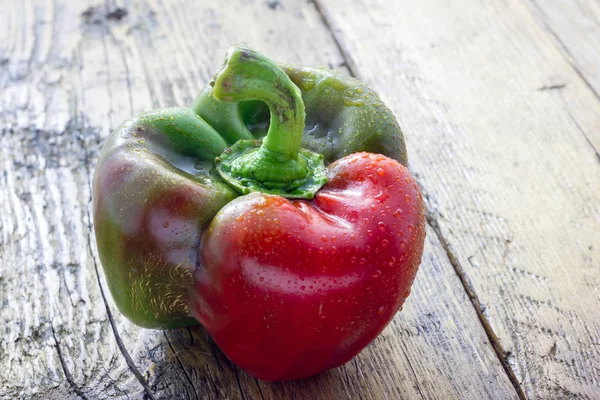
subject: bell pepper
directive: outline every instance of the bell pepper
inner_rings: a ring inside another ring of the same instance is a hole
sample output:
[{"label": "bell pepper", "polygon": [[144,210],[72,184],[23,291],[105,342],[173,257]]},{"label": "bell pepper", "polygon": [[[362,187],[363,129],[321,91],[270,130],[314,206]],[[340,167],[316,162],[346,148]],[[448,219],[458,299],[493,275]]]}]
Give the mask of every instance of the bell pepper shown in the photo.
[{"label": "bell pepper", "polygon": [[193,324],[192,316],[202,324],[229,359],[258,378],[267,380],[296,379],[345,363],[366,346],[383,330],[407,298],[421,258],[425,233],[423,203],[417,184],[407,169],[404,140],[394,116],[378,97],[360,82],[327,69],[279,65],[249,49],[234,46],[228,54],[224,66],[189,108],[173,108],[151,111],[126,121],[109,136],[100,156],[93,183],[94,223],[99,253],[111,294],[122,313],[136,324],[151,328],[168,328]]}]

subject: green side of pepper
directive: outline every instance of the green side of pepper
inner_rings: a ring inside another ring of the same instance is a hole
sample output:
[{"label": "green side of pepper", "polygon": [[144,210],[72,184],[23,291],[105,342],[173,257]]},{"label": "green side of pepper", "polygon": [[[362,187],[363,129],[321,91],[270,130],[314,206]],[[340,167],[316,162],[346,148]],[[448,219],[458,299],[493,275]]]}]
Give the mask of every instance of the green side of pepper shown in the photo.
[{"label": "green side of pepper", "polygon": [[93,183],[95,231],[99,255],[113,299],[122,313],[137,325],[150,328],[171,328],[196,324],[189,314],[189,303],[186,293],[198,264],[198,252],[200,237],[204,229],[219,209],[236,197],[237,193],[214,173],[213,159],[227,147],[225,141],[203,120],[187,108],[169,108],[149,112],[126,121],[110,135],[100,155]]}]

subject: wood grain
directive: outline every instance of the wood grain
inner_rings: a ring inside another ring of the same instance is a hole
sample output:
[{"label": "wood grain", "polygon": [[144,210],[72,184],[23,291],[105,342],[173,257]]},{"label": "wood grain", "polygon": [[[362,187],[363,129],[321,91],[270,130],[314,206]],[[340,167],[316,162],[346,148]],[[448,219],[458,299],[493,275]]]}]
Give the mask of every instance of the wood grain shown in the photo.
[{"label": "wood grain", "polygon": [[340,0],[323,0],[318,2],[354,73],[383,92],[407,132],[411,167],[425,191],[433,225],[495,344],[496,351],[529,398],[600,398],[600,331],[598,286],[600,282],[600,167],[595,146],[600,120],[600,103],[594,92],[557,49],[553,38],[537,22],[526,5],[516,1],[462,2],[460,9],[447,2],[435,0],[402,3],[381,1],[347,3]]},{"label": "wood grain", "polygon": [[[566,76],[576,81],[559,92],[534,91],[544,102],[539,106],[522,93],[547,78],[523,61],[527,73],[513,82],[519,92],[498,101],[494,96],[504,95],[492,51],[481,56],[460,47],[464,59],[451,60],[457,47],[433,51],[421,46],[424,20],[434,25],[450,11],[429,0],[402,17],[398,9],[382,3],[377,10],[340,1],[323,5],[327,19],[312,2],[242,0],[197,2],[148,0],[112,2],[14,0],[3,6],[0,32],[0,316],[0,398],[210,398],[277,399],[350,398],[505,399],[518,397],[519,383],[511,382],[490,341],[497,332],[502,347],[514,353],[505,359],[532,396],[577,393],[593,396],[598,356],[597,323],[589,318],[598,301],[584,291],[582,306],[575,306],[566,298],[583,289],[581,272],[572,279],[564,270],[574,264],[595,284],[599,280],[592,267],[598,246],[586,252],[595,232],[598,213],[593,189],[599,175],[590,165],[590,146],[572,127],[577,124],[588,133],[597,121],[592,112],[597,109],[581,81],[562,63]],[[112,129],[129,116],[148,108],[190,104],[196,92],[216,71],[229,44],[243,42],[280,61],[351,69],[378,88],[405,125],[414,169],[425,188],[435,230],[429,228],[423,264],[405,308],[376,341],[349,364],[306,380],[282,383],[259,382],[231,364],[199,327],[161,332],[137,328],[120,315],[110,297],[96,253],[90,218],[90,180],[101,144]],[[501,138],[516,138],[530,147],[510,149],[533,175],[534,188],[519,192],[507,171],[524,173],[516,166],[502,164]],[[557,189],[559,175],[563,186],[571,185],[568,197],[558,196],[558,204],[546,199],[537,214],[547,212],[541,223],[513,209],[519,201],[536,208],[541,195]],[[502,125],[514,106],[510,101],[519,101],[519,120],[530,135],[523,138]],[[467,22],[451,26],[430,26],[432,38],[462,34]],[[512,30],[495,28],[492,43],[519,39]],[[465,84],[460,72],[471,62],[479,62],[472,83]],[[517,14],[525,26],[545,37],[522,8]],[[544,242],[525,238],[530,232],[547,237],[554,250],[549,256]],[[568,222],[562,235],[551,235],[553,218]],[[522,122],[544,110],[552,112],[549,121]],[[499,53],[499,61],[509,68],[514,59],[510,49]],[[488,90],[481,105],[462,96]],[[447,72],[460,90],[450,95],[449,83],[439,81]],[[536,61],[556,55],[546,42]],[[559,392],[539,374],[545,374],[570,392]],[[341,54],[328,24],[332,24],[345,52]],[[570,289],[553,288],[559,279],[570,280]],[[560,270],[552,275],[546,268],[554,258]],[[533,44],[526,34],[524,44],[513,43],[518,51]],[[566,256],[559,251],[564,241],[573,252]],[[486,309],[471,306],[475,295]],[[475,291],[465,292],[465,275]],[[516,221],[526,221],[532,227],[520,229]],[[538,163],[526,164],[531,150]],[[480,51],[485,42],[477,42],[470,51]],[[486,333],[480,315],[492,324]],[[485,103],[497,108],[480,114]],[[581,168],[575,180],[564,178]],[[530,264],[522,261],[532,256],[540,259]],[[535,180],[547,172],[549,182]],[[481,144],[486,140],[497,146],[491,149]],[[484,131],[482,139],[474,137],[480,127]],[[548,163],[553,154],[562,164]],[[574,232],[581,225],[588,236]],[[515,322],[506,316],[516,310]],[[564,150],[563,140],[574,141]],[[428,56],[438,63],[430,68]],[[506,309],[495,304],[507,301]]]},{"label": "wood grain", "polygon": [[[578,76],[589,88],[593,92],[595,97],[600,101],[600,70],[598,66],[600,62],[600,2],[589,0],[576,0],[565,3],[557,1],[526,0],[526,3],[529,7],[541,26],[549,33],[556,45]],[[595,149],[600,161],[600,128],[585,132],[586,136],[590,143]],[[539,88],[541,90],[555,90],[567,86],[566,82],[557,82]]]}]

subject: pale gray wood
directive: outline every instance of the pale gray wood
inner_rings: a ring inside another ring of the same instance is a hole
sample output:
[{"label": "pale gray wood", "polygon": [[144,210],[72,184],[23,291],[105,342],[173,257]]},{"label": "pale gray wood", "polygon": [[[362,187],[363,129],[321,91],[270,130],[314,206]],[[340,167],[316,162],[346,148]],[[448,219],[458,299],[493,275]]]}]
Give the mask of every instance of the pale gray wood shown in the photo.
[{"label": "pale gray wood", "polygon": [[[508,367],[514,381],[530,398],[600,398],[600,328],[598,287],[600,283],[600,171],[595,144],[600,124],[600,102],[594,92],[564,58],[551,35],[537,23],[529,8],[519,1],[464,1],[459,4],[437,0],[427,0],[410,2],[321,0],[317,1],[355,73],[382,92],[405,128],[411,163],[428,200],[429,217],[483,321],[499,356]],[[568,10],[573,2],[560,2],[561,9]]]},{"label": "pale gray wood", "polygon": [[[138,328],[122,317],[111,299],[97,255],[91,225],[90,181],[101,144],[113,128],[130,116],[148,108],[187,104],[218,67],[230,43],[244,42],[280,61],[343,68],[344,60],[318,9],[311,2],[279,1],[208,1],[195,3],[155,0],[100,4],[89,1],[13,1],[3,6],[0,33],[0,247],[0,397],[13,398],[337,398],[431,398],[446,399],[513,398],[517,396],[437,236],[429,229],[424,261],[405,309],[375,342],[349,364],[307,380],[285,383],[261,383],[229,363],[199,327],[162,332]],[[389,88],[381,87],[383,97],[396,96]]]},{"label": "pale gray wood", "polygon": [[[593,0],[572,0],[567,2],[561,1],[523,0],[529,7],[541,26],[548,31],[554,42],[575,72],[589,87],[600,102],[600,2]],[[600,161],[600,129],[595,129],[583,132],[594,147]],[[568,86],[570,82],[557,76],[554,80],[541,87],[540,90],[560,90]]]}]

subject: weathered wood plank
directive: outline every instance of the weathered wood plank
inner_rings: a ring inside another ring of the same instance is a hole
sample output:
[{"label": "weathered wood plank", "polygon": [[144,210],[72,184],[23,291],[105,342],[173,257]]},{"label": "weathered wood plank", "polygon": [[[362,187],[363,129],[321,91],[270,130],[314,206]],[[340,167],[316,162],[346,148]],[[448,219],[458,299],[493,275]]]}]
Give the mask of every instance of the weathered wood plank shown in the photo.
[{"label": "weathered wood plank", "polygon": [[[600,40],[600,2],[589,0],[575,0],[567,2],[553,1],[527,0],[525,2],[539,22],[550,34],[555,43],[577,74],[590,88],[600,102]],[[600,129],[593,129],[584,133],[600,158]],[[560,90],[569,83],[557,80],[542,87],[539,90]]]},{"label": "weathered wood plank", "polygon": [[[550,34],[555,43],[575,72],[589,87],[598,101],[600,101],[600,56],[600,4],[594,1],[584,0],[578,0],[566,2],[530,0],[526,1],[539,22]],[[596,155],[600,161],[600,129],[582,130],[582,132],[596,151]],[[541,90],[560,90],[568,84],[555,79],[539,89]],[[577,119],[584,119],[594,111],[588,110],[581,113],[577,107],[571,111],[577,115]]]},{"label": "weathered wood plank", "polygon": [[344,61],[313,3],[244,1],[222,2],[214,0],[190,7],[187,2],[139,1],[118,5],[113,3],[12,1],[4,10],[6,23],[0,33],[0,117],[2,133],[0,140],[0,317],[0,397],[77,398],[371,398],[394,397],[452,398],[513,397],[517,396],[495,356],[475,313],[436,236],[429,231],[426,254],[413,291],[403,311],[377,341],[350,364],[307,380],[288,383],[260,383],[228,362],[200,328],[162,332],[140,329],[120,316],[108,292],[96,254],[90,219],[90,179],[102,140],[124,119],[147,108],[189,103],[197,91],[217,69],[229,44],[242,41],[282,61],[337,67]]},{"label": "weathered wood plank", "polygon": [[89,240],[90,224],[88,209],[89,198],[89,164],[86,149],[87,141],[94,138],[94,129],[86,130],[73,86],[77,78],[77,61],[78,10],[73,8],[36,5],[27,1],[7,4],[2,7],[7,14],[1,53],[3,61],[0,77],[2,134],[0,138],[1,180],[0,206],[1,230],[0,294],[2,301],[1,322],[2,336],[0,358],[2,363],[0,383],[2,397],[16,398],[36,395],[42,398],[52,398],[117,396],[121,393],[134,393],[142,389],[129,373],[116,345],[100,294]]},{"label": "weathered wood plank", "polygon": [[[431,219],[454,264],[492,336],[497,336],[497,351],[530,398],[600,398],[600,331],[598,286],[600,282],[600,167],[593,143],[600,125],[600,101],[558,51],[551,38],[535,21],[526,7],[518,1],[462,2],[460,7],[438,0],[411,2],[363,1],[319,0],[319,4],[348,59],[348,63],[357,74],[382,92],[406,129],[411,165],[426,193]],[[554,90],[539,90],[563,83]]]}]

